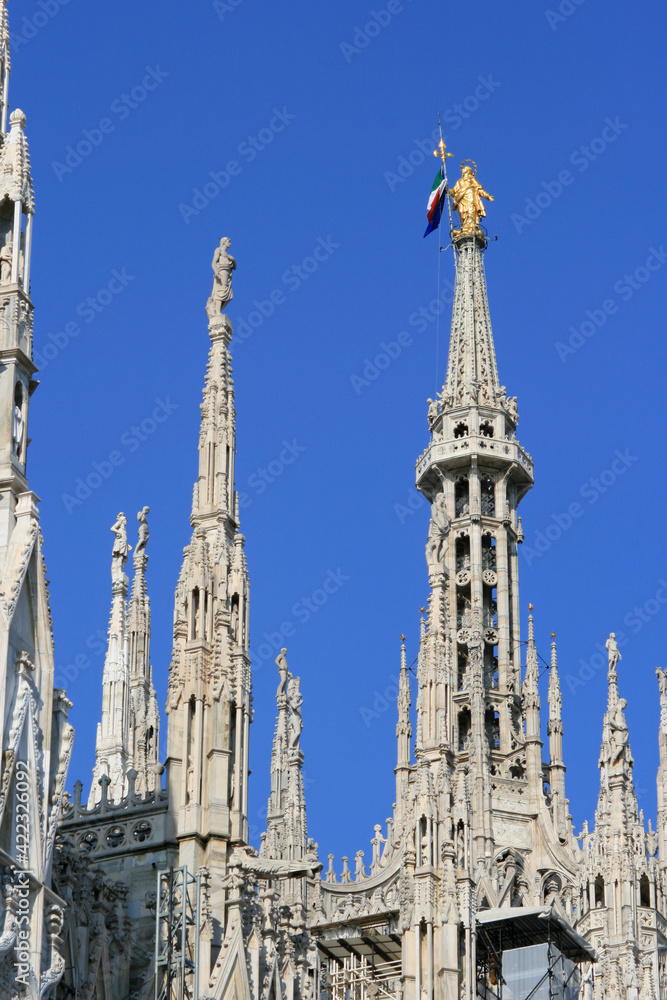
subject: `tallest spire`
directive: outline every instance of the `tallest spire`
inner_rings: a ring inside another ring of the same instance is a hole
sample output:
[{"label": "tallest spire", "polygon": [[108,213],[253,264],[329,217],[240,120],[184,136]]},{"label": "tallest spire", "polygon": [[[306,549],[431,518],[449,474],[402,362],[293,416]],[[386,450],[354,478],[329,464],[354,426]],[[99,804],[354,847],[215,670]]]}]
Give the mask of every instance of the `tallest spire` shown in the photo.
[{"label": "tallest spire", "polygon": [[250,664],[248,646],[248,583],[243,536],[239,531],[236,494],[234,487],[235,427],[234,394],[229,346],[233,332],[231,321],[223,311],[232,298],[231,278],[237,262],[227,253],[231,241],[222,237],[213,257],[214,285],[206,307],[211,342],[203,392],[198,451],[198,475],[195,483],[191,516],[192,538],[186,549],[176,593],[173,652],[169,680],[168,716],[168,783],[170,803],[181,862],[194,869],[205,863],[213,874],[224,869],[225,843],[247,840],[247,791],[249,726],[251,718]]},{"label": "tallest spire", "polygon": [[492,332],[483,262],[483,253],[486,247],[486,236],[480,225],[480,219],[486,215],[483,200],[494,200],[476,178],[476,165],[463,162],[462,176],[448,192],[460,217],[460,227],[452,233],[456,258],[457,275],[446,382],[442,398],[443,408],[479,404],[496,406],[501,402],[502,392],[499,381]]}]

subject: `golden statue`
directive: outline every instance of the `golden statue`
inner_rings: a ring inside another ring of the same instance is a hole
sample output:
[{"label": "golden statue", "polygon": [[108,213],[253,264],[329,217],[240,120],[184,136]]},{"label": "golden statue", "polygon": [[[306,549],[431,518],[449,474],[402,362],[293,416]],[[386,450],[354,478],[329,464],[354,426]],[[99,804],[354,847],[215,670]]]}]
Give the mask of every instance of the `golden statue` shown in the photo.
[{"label": "golden statue", "polygon": [[460,229],[453,231],[454,239],[464,235],[472,235],[483,236],[478,224],[479,218],[484,218],[486,214],[482,199],[493,201],[494,197],[484,190],[476,177],[476,164],[471,160],[472,167],[464,161],[461,166],[462,176],[448,192],[452,198],[454,207],[460,217]]}]

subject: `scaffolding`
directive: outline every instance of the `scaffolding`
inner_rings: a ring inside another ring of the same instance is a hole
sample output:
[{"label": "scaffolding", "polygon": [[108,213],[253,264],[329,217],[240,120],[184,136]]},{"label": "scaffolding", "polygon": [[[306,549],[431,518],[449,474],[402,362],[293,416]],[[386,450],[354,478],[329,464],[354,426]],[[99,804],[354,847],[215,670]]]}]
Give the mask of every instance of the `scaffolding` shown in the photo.
[{"label": "scaffolding", "polygon": [[484,1000],[576,1000],[579,988],[582,962],[597,962],[595,949],[580,936],[556,910],[550,907],[510,908],[480,911],[477,918],[476,951],[476,995]]},{"label": "scaffolding", "polygon": [[383,1000],[396,994],[396,984],[401,981],[402,970],[400,936],[374,928],[367,928],[358,936],[322,937],[318,939],[318,947],[327,969],[325,980],[329,1000]]},{"label": "scaffolding", "polygon": [[186,866],[161,870],[157,874],[155,967],[155,1000],[199,1000],[199,944],[201,925],[201,885],[200,876],[189,873]]}]

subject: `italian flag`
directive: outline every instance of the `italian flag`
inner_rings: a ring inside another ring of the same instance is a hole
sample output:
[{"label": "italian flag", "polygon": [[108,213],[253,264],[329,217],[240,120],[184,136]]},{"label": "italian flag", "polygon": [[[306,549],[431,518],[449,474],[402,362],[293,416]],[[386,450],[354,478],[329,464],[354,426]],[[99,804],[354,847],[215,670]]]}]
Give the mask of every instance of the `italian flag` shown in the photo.
[{"label": "italian flag", "polygon": [[439,227],[446,188],[443,169],[442,166],[437,172],[429,197],[427,207],[427,214],[428,224],[424,237]]}]

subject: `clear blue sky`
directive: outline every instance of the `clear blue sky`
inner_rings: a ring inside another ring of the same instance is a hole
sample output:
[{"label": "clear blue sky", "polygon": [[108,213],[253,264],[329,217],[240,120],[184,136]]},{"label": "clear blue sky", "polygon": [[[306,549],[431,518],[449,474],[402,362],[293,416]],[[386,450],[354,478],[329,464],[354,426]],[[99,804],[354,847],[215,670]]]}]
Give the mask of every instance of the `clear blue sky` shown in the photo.
[{"label": "clear blue sky", "polygon": [[[238,263],[230,317],[253,333],[234,349],[238,437],[237,486],[248,497],[242,517],[251,577],[251,644],[255,652],[286,621],[296,625],[288,644],[290,668],[302,677],[309,828],[324,853],[355,855],[389,813],[394,793],[395,695],[400,633],[406,632],[409,661],[417,652],[419,606],[427,600],[425,504],[414,510],[414,461],[427,443],[426,400],[443,381],[450,316],[419,318],[437,293],[437,236],[422,240],[426,202],[437,164],[428,150],[439,110],[455,166],[470,156],[495,200],[488,213],[487,277],[501,380],[519,401],[521,442],[535,458],[536,486],[523,502],[522,607],[534,602],[539,650],[548,659],[551,630],[557,631],[563,680],[567,785],[577,829],[594,814],[606,681],[596,649],[612,629],[627,635],[620,667],[641,805],[654,816],[658,713],[656,665],[663,664],[667,615],[665,504],[665,157],[664,7],[655,3],[581,2],[539,0],[448,5],[427,0],[277,4],[262,0],[84,4],[83,0],[12,0],[9,13],[15,38],[10,100],[27,114],[37,201],[33,278],[36,347],[46,361],[31,407],[30,485],[41,497],[59,673],[83,656],[68,689],[77,736],[70,779],[90,780],[103,660],[93,636],[108,626],[112,524],[118,511],[151,506],[148,578],[153,612],[152,658],[161,707],[165,700],[174,590],[188,527],[207,343],[205,305],[211,282],[210,259],[219,236],[229,234]],[[252,733],[251,823],[257,836],[266,799],[277,673],[272,657],[257,658]],[[64,496],[118,450],[124,460],[84,502],[68,511]],[[412,341],[366,386],[351,378],[404,330]],[[329,573],[347,578],[307,622],[300,602],[319,589]],[[441,256],[441,282],[452,278],[451,255]],[[169,419],[151,425],[158,399]],[[564,515],[573,503],[581,506],[570,526]],[[132,427],[156,428],[140,442]],[[260,469],[276,473],[262,491]]]}]

